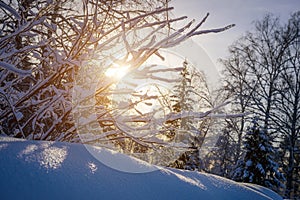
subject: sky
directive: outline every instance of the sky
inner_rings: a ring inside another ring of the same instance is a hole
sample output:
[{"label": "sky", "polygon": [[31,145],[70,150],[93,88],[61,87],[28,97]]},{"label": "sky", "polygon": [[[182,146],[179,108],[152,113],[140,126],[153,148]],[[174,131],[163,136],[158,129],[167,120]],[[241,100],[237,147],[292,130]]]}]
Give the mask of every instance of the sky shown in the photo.
[{"label": "sky", "polygon": [[261,19],[268,13],[272,13],[280,17],[282,22],[286,22],[292,12],[300,10],[300,0],[171,0],[170,6],[174,7],[173,15],[178,16],[188,16],[188,19],[195,19],[198,23],[209,11],[210,15],[203,27],[204,29],[221,27],[230,24],[237,24],[234,28],[221,33],[197,36],[192,40],[204,49],[219,71],[222,65],[218,61],[219,58],[226,58],[228,55],[228,47],[236,40],[240,37],[247,31],[253,29],[253,21]]}]

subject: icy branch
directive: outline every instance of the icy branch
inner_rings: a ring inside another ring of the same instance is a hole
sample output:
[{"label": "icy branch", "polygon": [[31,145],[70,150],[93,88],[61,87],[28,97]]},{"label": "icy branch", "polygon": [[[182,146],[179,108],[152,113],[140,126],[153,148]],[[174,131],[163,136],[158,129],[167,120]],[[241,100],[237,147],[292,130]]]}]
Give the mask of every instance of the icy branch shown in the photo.
[{"label": "icy branch", "polygon": [[7,10],[8,11],[14,16],[17,18],[15,19],[19,19],[17,20],[21,19],[21,17],[17,11],[2,1],[0,1],[0,7],[2,7],[2,8]]},{"label": "icy branch", "polygon": [[5,62],[0,61],[0,67],[7,70],[22,76],[26,76],[31,74],[32,72],[29,70],[23,70],[19,69],[13,65]]}]

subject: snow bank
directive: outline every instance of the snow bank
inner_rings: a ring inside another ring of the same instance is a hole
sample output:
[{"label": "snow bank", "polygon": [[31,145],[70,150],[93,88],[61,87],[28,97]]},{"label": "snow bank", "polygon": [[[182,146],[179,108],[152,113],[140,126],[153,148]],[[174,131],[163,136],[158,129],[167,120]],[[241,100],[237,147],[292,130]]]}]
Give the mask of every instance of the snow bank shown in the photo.
[{"label": "snow bank", "polygon": [[[128,173],[115,170],[103,164],[90,153],[83,145],[66,143],[17,140],[9,138],[0,138],[0,183],[1,199],[108,199],[131,199],[129,200],[141,199],[145,200],[150,199],[223,199],[252,199],[281,199],[281,197],[271,191],[259,186],[241,184],[216,176],[203,173],[183,171],[174,169],[162,168],[148,165],[142,162],[138,162],[134,159],[129,157],[126,162],[131,159],[135,166],[143,168],[154,167],[158,170],[146,173]],[[96,151],[108,153],[112,154],[112,152],[90,146]]]}]

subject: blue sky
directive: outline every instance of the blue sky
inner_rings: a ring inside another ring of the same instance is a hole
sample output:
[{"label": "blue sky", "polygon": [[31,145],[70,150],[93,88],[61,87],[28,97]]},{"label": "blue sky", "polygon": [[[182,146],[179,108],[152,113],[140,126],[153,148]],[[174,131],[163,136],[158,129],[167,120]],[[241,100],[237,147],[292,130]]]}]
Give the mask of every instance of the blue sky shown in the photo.
[{"label": "blue sky", "polygon": [[254,29],[252,22],[255,20],[262,19],[265,14],[272,13],[280,17],[284,23],[289,17],[291,13],[300,10],[300,0],[172,0],[170,4],[175,8],[173,12],[174,16],[180,16],[184,15],[189,17],[189,19],[194,19],[199,22],[205,15],[208,11],[210,15],[203,28],[215,28],[234,23],[235,27],[225,32],[217,34],[211,34],[197,37],[193,39],[196,42],[205,50],[211,59],[219,68],[221,64],[217,64],[217,59],[221,57],[225,57],[228,55],[227,50],[228,46],[232,43],[248,30]]}]

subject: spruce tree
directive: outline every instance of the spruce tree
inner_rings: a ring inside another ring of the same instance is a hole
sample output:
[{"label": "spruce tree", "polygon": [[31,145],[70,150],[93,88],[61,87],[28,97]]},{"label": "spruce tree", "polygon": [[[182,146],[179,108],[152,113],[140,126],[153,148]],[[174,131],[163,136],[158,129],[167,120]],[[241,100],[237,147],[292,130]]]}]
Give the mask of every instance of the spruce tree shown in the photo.
[{"label": "spruce tree", "polygon": [[262,129],[259,125],[256,117],[252,122],[252,126],[248,128],[248,131],[245,137],[244,146],[244,150],[245,152],[244,157],[238,164],[238,166],[234,172],[233,178],[238,181],[257,184],[264,186],[276,191],[282,187],[282,181],[284,180],[284,176],[282,174],[279,170],[278,163],[275,162],[274,157],[276,151],[274,147],[273,147],[266,130]]},{"label": "spruce tree", "polygon": [[[175,162],[171,163],[169,166],[182,169],[193,170],[198,170],[200,161],[199,154],[199,147],[198,149],[199,138],[196,136],[199,134],[199,130],[194,126],[192,117],[184,117],[186,118],[181,118],[177,120],[170,122],[170,125],[174,128],[171,130],[176,130],[177,134],[174,132],[175,138],[174,137],[175,142],[181,142],[186,143],[190,146],[189,150],[182,153]],[[188,65],[188,62],[185,60],[182,65],[182,70],[180,73],[180,79],[177,85],[174,86],[173,95],[170,96],[172,104],[172,109],[173,113],[180,113],[190,111],[193,109],[193,104],[195,104],[195,100],[191,97],[194,92],[194,88],[192,84],[192,79]]]}]

